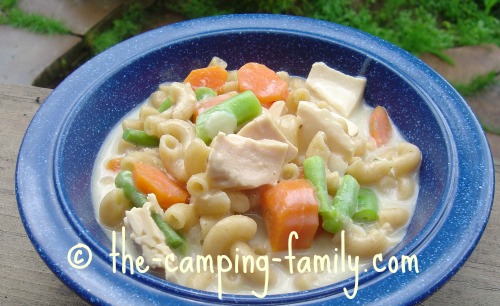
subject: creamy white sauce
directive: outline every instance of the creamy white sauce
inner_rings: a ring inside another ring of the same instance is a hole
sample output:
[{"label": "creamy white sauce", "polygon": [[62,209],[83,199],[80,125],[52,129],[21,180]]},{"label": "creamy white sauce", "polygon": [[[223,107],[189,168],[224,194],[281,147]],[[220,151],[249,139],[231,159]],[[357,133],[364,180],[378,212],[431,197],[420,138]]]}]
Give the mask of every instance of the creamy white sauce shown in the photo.
[{"label": "creamy white sauce", "polygon": [[[276,274],[276,281],[274,286],[268,288],[267,294],[287,293],[297,291],[294,282],[298,282],[297,276],[301,277],[314,288],[320,287],[340,281],[355,275],[346,262],[341,262],[343,252],[339,234],[333,240],[328,234],[318,235],[310,249],[304,250],[293,250],[293,255],[296,255],[293,278],[289,271],[289,261],[285,259],[288,251],[269,253],[269,263]],[[104,196],[114,188],[114,176],[117,174],[105,168],[108,160],[119,155],[117,148],[121,138],[122,130],[120,122],[110,131],[99,153],[94,166],[92,181],[92,197],[96,219],[99,220],[99,205]],[[418,174],[413,174],[416,186],[413,196],[406,200],[398,200],[395,188],[387,193],[376,191],[380,201],[380,209],[395,207],[405,208],[410,214],[410,220],[413,213],[418,192]],[[311,266],[314,260],[314,255],[329,255],[332,272],[313,271],[306,273],[298,273],[296,265],[301,257],[310,257]],[[359,133],[368,140],[368,118],[372,108],[365,103],[356,109],[349,119],[359,127]],[[249,215],[258,223],[257,236],[247,243],[253,248],[270,250],[265,226],[261,216],[254,213]],[[203,254],[200,242],[200,226],[197,225],[187,233],[186,237],[190,243],[188,255],[195,259],[197,254]],[[222,292],[244,294],[252,294],[252,290],[261,295],[264,289],[262,285],[256,285],[242,278],[242,285],[235,290],[222,286]],[[406,230],[406,226],[388,235],[390,245],[394,246],[402,240]],[[393,124],[393,136],[391,142],[386,146],[392,146],[405,139]],[[360,274],[371,268],[372,258],[360,260],[358,268]],[[136,257],[140,255],[131,241],[128,237],[126,243],[126,252]],[[206,290],[215,292],[219,290],[217,281],[216,272],[213,277],[210,285]],[[193,273],[177,273],[179,284],[184,284]],[[124,118],[137,118],[141,105],[127,114]],[[117,250],[121,251],[121,239],[120,230],[116,232]],[[111,239],[113,231],[103,228]],[[281,262],[273,262],[272,258],[280,258]],[[160,271],[158,276],[164,275]]]}]

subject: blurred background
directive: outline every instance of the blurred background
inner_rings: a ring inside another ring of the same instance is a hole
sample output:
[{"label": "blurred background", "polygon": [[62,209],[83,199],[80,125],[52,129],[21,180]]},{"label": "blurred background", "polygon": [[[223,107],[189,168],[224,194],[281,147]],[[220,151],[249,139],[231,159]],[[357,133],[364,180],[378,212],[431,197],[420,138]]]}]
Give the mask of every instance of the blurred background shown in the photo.
[{"label": "blurred background", "polygon": [[48,88],[55,88],[68,74],[94,56],[117,43],[142,32],[168,24],[199,17],[239,13],[264,13],[297,15],[330,21],[362,30],[392,42],[423,60],[450,82],[464,97],[479,119],[486,133],[495,158],[500,158],[500,0],[433,0],[427,1],[405,0],[319,0],[315,1],[309,0],[150,0],[142,1],[120,0],[0,0],[0,83],[38,86]]}]

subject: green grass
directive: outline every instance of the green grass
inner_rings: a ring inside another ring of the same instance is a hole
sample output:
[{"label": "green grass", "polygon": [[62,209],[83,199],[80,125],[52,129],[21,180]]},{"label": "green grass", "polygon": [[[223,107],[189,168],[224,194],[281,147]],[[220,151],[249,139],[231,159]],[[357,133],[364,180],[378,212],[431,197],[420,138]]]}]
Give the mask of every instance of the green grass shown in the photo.
[{"label": "green grass", "polygon": [[17,0],[0,0],[0,24],[5,24],[13,27],[26,29],[32,32],[43,34],[65,34],[70,33],[69,29],[60,21],[49,18],[36,14],[27,13],[17,7]]},{"label": "green grass", "polygon": [[488,124],[480,120],[480,123],[484,131],[490,133],[495,134],[500,136],[500,128],[498,127],[493,126],[492,124]]},{"label": "green grass", "polygon": [[11,9],[17,6],[17,4],[18,0],[1,0],[0,3],[0,10],[4,11],[10,9]]},{"label": "green grass", "polygon": [[141,32],[149,11],[172,11],[180,14],[189,19],[216,15],[236,13],[267,13],[300,15],[334,22],[359,29],[385,39],[418,56],[426,52],[434,54],[451,63],[451,60],[441,51],[451,47],[492,43],[500,46],[500,0],[430,0],[426,1],[408,0],[316,0],[241,0],[237,1],[225,0],[158,0],[146,8],[134,3],[121,19],[115,20],[112,27],[94,40],[95,44],[94,53],[97,53],[116,43]]},{"label": "green grass", "polygon": [[465,97],[469,97],[473,96],[477,93],[497,83],[496,76],[497,78],[498,73],[493,71],[485,75],[477,75],[469,84],[456,83],[452,85],[459,91],[461,95]]},{"label": "green grass", "polygon": [[114,20],[111,27],[99,34],[91,37],[89,37],[92,53],[95,55],[124,40],[132,36],[139,34],[142,30],[142,25],[144,24],[145,12],[144,7],[137,3],[135,3],[128,7],[121,18]]},{"label": "green grass", "polygon": [[164,7],[182,14],[188,18],[192,18],[231,13],[276,13],[306,16],[334,22],[356,28],[380,37],[391,42],[416,55],[426,52],[436,54],[445,60],[451,61],[443,54],[442,50],[450,47],[488,43],[500,45],[500,20],[496,16],[500,16],[500,6],[498,0],[473,1],[469,0],[438,0],[428,1],[406,0],[389,0],[385,1],[367,0],[339,0],[335,1],[325,0],[312,1],[304,0],[259,1],[243,0],[236,1],[222,0],[182,0],[166,1],[156,1]]}]

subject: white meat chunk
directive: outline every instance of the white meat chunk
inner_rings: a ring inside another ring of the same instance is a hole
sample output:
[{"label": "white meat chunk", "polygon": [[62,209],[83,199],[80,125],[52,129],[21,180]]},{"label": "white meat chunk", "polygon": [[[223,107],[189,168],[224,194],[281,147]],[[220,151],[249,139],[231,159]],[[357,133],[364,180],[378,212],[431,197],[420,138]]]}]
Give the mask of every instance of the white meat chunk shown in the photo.
[{"label": "white meat chunk", "polygon": [[288,110],[286,106],[286,102],[282,100],[278,100],[280,101],[275,101],[269,108],[269,113],[271,114],[273,118],[277,118],[287,114]]},{"label": "white meat chunk", "polygon": [[362,77],[353,77],[331,68],[321,61],[313,64],[309,74],[306,80],[306,83],[318,97],[326,102],[342,116],[348,118],[354,109],[361,103],[366,83],[366,78]]},{"label": "white meat chunk", "polygon": [[307,150],[309,144],[314,137],[319,131],[323,131],[326,135],[326,142],[332,153],[336,153],[342,156],[348,160],[352,158],[354,150],[354,143],[351,137],[346,132],[343,127],[338,121],[334,114],[326,109],[321,109],[315,104],[311,102],[301,101],[300,100],[297,111],[297,117],[301,118],[302,122],[302,126],[299,133],[299,148],[303,151]]},{"label": "white meat chunk", "polygon": [[264,113],[247,124],[237,133],[238,135],[256,140],[270,139],[285,143],[289,146],[285,158],[285,163],[289,162],[295,158],[297,154],[298,150],[284,135],[276,125],[273,120],[270,114]]},{"label": "white meat chunk", "polygon": [[338,120],[342,125],[342,123],[346,125],[347,133],[352,137],[356,136],[359,132],[359,128],[358,127],[355,123],[348,119],[335,113],[332,113],[332,115],[338,119]]},{"label": "white meat chunk", "polygon": [[[126,211],[126,216],[124,220],[125,225],[131,229],[130,237],[137,245],[141,247],[142,252],[141,253],[145,260],[145,264],[152,268],[165,268],[164,266],[165,258],[171,254],[174,256],[174,263],[177,259],[171,250],[166,244],[164,235],[158,227],[151,216],[151,210],[163,215],[163,211],[159,206],[153,193],[148,196],[148,201],[141,208],[135,207],[128,211]],[[176,277],[174,275],[166,275],[167,279]]]},{"label": "white meat chunk", "polygon": [[252,189],[267,184],[273,184],[277,182],[288,150],[288,145],[282,142],[268,139],[256,140],[239,135],[233,134],[226,135],[220,132],[212,142],[212,149],[209,155],[206,173],[207,179],[212,186],[223,189],[227,188],[236,189]]}]

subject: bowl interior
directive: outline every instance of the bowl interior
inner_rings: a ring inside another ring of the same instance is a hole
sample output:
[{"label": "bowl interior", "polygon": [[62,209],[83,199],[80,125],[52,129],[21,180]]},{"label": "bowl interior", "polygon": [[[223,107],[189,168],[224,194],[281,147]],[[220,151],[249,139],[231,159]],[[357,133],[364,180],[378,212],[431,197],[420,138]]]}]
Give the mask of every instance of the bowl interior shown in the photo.
[{"label": "bowl interior", "polygon": [[388,62],[332,41],[317,37],[275,32],[242,31],[199,36],[178,41],[157,48],[131,59],[120,67],[99,78],[81,82],[93,82],[92,86],[79,98],[66,122],[59,143],[55,168],[58,181],[58,193],[63,206],[69,214],[74,215],[85,231],[100,245],[110,249],[112,244],[95,219],[91,197],[91,178],[94,162],[99,150],[111,128],[130,110],[143,101],[155,90],[159,83],[167,81],[182,81],[190,70],[205,66],[213,56],[218,56],[227,61],[230,69],[235,69],[247,62],[253,61],[262,63],[275,70],[285,70],[291,74],[305,77],[314,62],[321,61],[347,74],[366,76],[367,82],[364,98],[371,105],[382,105],[386,107],[391,117],[408,141],[418,146],[423,151],[423,160],[420,172],[420,188],[416,210],[404,240],[393,250],[392,254],[410,251],[418,246],[420,236],[431,230],[448,204],[443,200],[448,192],[451,172],[449,137],[437,111],[432,107],[432,102],[422,89],[413,85]]}]

